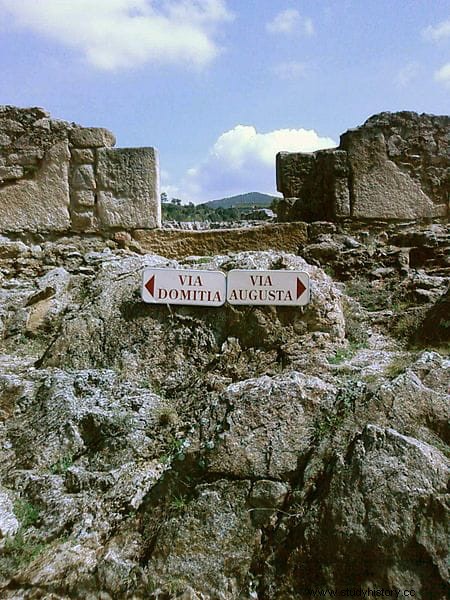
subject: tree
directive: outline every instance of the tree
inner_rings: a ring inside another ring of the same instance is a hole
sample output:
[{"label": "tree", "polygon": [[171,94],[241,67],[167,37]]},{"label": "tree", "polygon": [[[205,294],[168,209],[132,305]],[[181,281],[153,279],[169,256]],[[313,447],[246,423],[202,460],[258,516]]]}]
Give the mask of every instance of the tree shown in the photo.
[{"label": "tree", "polygon": [[168,201],[168,196],[166,192],[162,192],[160,196],[161,200],[161,203],[167,203]]}]

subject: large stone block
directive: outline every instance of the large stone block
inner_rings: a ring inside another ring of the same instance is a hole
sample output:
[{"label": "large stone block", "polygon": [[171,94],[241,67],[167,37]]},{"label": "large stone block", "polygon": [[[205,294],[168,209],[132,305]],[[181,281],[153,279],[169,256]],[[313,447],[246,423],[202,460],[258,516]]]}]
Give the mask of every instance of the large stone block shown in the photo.
[{"label": "large stone block", "polygon": [[104,128],[88,128],[76,127],[70,133],[70,142],[77,148],[93,148],[110,147],[115,145],[116,139],[113,133]]},{"label": "large stone block", "polygon": [[0,187],[0,231],[21,232],[25,231],[40,232],[63,231],[69,229],[70,224],[69,209],[69,185],[68,180],[69,160],[70,156],[67,141],[61,141],[50,148],[47,152],[33,179],[22,179],[16,183]]},{"label": "large stone block", "polygon": [[450,181],[450,117],[429,115],[403,111],[396,113],[381,113],[370,118],[359,128],[350,130],[342,135],[339,148],[330,150],[321,150],[314,153],[279,153],[277,157],[277,186],[286,198],[278,215],[279,220],[315,220],[347,218],[387,220],[415,220],[441,218],[449,215]]},{"label": "large stone block", "polygon": [[102,148],[97,151],[97,178],[98,192],[97,214],[101,228],[119,228],[123,229],[154,228],[159,227],[161,223],[159,188],[159,168],[157,151],[153,148],[130,148],[112,149]]},{"label": "large stone block", "polygon": [[406,172],[401,171],[397,165],[388,158],[386,151],[386,142],[383,133],[377,131],[371,132],[361,129],[351,133],[351,143],[346,144],[346,139],[343,135],[343,142],[346,146],[352,171],[352,192],[353,200],[352,213],[354,217],[373,219],[419,219],[430,217],[440,216],[440,210],[424,192],[418,181],[414,179]]}]

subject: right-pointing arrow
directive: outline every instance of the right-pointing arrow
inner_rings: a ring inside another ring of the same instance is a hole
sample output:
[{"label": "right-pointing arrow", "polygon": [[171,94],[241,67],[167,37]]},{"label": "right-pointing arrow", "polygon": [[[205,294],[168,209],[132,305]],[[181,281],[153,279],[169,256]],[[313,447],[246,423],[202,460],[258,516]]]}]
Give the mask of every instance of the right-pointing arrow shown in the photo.
[{"label": "right-pointing arrow", "polygon": [[306,291],[306,288],[302,281],[297,276],[297,300],[299,299],[302,294]]},{"label": "right-pointing arrow", "polygon": [[145,285],[145,287],[152,297],[154,297],[154,296],[155,276],[153,275],[147,282]]}]

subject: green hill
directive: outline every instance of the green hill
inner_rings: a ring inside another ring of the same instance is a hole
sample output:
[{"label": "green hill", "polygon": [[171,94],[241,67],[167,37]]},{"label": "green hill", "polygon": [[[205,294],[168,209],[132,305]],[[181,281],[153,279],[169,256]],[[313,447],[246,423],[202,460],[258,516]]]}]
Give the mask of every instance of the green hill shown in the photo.
[{"label": "green hill", "polygon": [[243,194],[211,201],[200,204],[199,206],[205,206],[211,208],[215,208],[250,207],[269,207],[271,204],[275,196],[265,194],[257,192],[251,192]]}]

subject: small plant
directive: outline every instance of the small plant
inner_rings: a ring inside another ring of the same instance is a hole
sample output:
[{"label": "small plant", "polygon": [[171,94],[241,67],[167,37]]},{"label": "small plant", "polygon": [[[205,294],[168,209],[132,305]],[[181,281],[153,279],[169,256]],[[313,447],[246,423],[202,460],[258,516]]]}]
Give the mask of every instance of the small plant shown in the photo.
[{"label": "small plant", "polygon": [[170,440],[169,447],[169,452],[171,456],[175,458],[179,458],[183,453],[183,452],[185,445],[185,440],[177,438],[173,438]]},{"label": "small plant", "polygon": [[26,538],[22,527],[17,533],[14,538],[7,538],[5,541],[0,562],[0,573],[5,577],[9,576],[22,566],[29,563],[37,557],[45,549],[45,544],[32,539]]},{"label": "small plant", "polygon": [[14,504],[14,513],[21,524],[21,528],[25,529],[30,527],[35,524],[38,520],[39,516],[39,511],[34,505],[27,501],[23,499],[18,499]]},{"label": "small plant", "polygon": [[424,317],[422,311],[413,310],[415,311],[405,311],[399,316],[397,321],[392,329],[393,334],[400,339],[409,340],[413,335],[419,328]]},{"label": "small plant", "polygon": [[348,380],[338,391],[333,409],[333,411],[327,411],[323,413],[316,422],[314,426],[314,439],[317,441],[333,432],[341,425],[344,420],[350,413],[355,411],[356,403],[365,391],[366,387],[364,383],[358,380]]},{"label": "small plant", "polygon": [[158,425],[165,427],[176,425],[179,421],[179,417],[177,411],[173,407],[165,405],[156,410],[156,414],[158,421]]},{"label": "small plant", "polygon": [[405,372],[407,366],[411,363],[411,359],[408,356],[402,355],[396,357],[388,364],[384,370],[384,375],[389,378],[393,379]]},{"label": "small plant", "polygon": [[63,474],[73,465],[74,459],[72,454],[66,454],[53,464],[51,465],[50,469],[53,474]]},{"label": "small plant", "polygon": [[39,510],[31,503],[23,499],[18,499],[14,504],[14,512],[20,523],[19,529],[14,537],[8,538],[4,541],[4,545],[0,557],[0,574],[4,577],[8,577],[15,572],[22,566],[32,561],[45,548],[45,544],[39,542],[26,534],[26,530],[35,525],[39,518]]},{"label": "small plant", "polygon": [[350,342],[347,347],[348,348],[343,348],[336,351],[334,355],[327,357],[328,363],[336,365],[340,364],[346,360],[352,358],[361,347],[361,345],[353,342]]},{"label": "small plant", "polygon": [[181,494],[180,495],[174,496],[169,505],[170,509],[174,512],[178,512],[176,513],[182,512],[186,509],[187,505],[187,498]]}]

